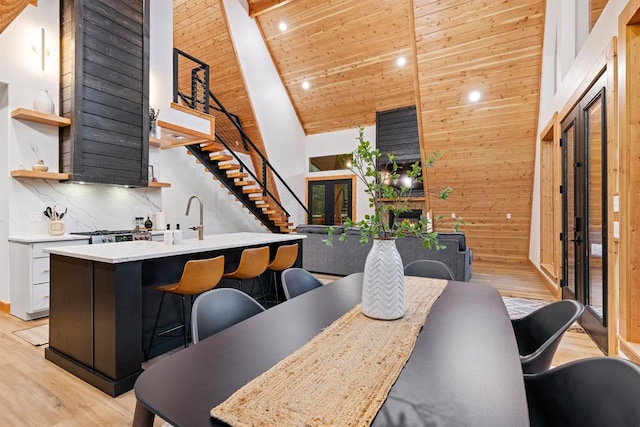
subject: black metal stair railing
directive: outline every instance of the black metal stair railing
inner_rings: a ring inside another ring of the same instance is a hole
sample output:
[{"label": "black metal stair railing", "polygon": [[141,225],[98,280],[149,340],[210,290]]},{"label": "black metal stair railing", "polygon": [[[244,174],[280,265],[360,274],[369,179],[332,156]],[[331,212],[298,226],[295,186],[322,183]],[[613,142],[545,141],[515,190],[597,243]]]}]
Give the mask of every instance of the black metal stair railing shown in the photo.
[{"label": "black metal stair railing", "polygon": [[[304,204],[256,146],[243,129],[238,116],[229,112],[209,89],[209,65],[174,47],[173,68],[174,76],[173,101],[177,103],[181,102],[190,108],[215,116],[215,134],[216,142],[222,145],[234,160],[229,162],[240,165],[240,171],[249,175],[261,189],[260,194],[277,207],[276,211],[280,211],[294,227],[307,221],[308,211]],[[225,169],[220,168],[225,162],[210,161],[209,152],[202,149],[198,144],[187,147],[196,158],[204,165],[257,217],[272,231],[282,231],[281,222],[257,206],[252,197],[243,192],[243,187],[235,186],[233,178],[228,178]]]}]

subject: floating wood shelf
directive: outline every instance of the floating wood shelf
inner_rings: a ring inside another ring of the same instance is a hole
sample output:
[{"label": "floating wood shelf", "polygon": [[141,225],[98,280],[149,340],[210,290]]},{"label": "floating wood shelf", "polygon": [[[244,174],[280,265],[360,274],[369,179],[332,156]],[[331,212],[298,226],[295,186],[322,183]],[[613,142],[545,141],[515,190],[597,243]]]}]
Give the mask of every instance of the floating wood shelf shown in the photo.
[{"label": "floating wood shelf", "polygon": [[148,184],[149,187],[158,188],[166,188],[171,187],[171,185],[170,183],[162,182],[158,182],[150,181]]},{"label": "floating wood shelf", "polygon": [[161,129],[161,148],[164,149],[195,144],[212,142],[215,138],[214,136],[205,134],[194,130],[190,129],[171,123],[162,121],[158,121],[158,125]]},{"label": "floating wood shelf", "polygon": [[50,114],[39,112],[24,108],[19,108],[12,111],[11,116],[12,118],[29,121],[60,127],[70,126],[71,122],[71,119]]},{"label": "floating wood shelf", "polygon": [[58,180],[62,181],[69,180],[70,174],[66,173],[50,172],[46,172],[27,170],[13,170],[10,175],[15,178],[26,178],[37,179]]}]

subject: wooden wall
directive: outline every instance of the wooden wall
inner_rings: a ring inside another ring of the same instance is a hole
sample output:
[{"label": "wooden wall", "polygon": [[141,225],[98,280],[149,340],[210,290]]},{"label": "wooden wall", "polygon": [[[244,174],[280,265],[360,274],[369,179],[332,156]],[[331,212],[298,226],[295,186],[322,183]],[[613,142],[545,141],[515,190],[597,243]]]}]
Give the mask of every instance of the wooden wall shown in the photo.
[{"label": "wooden wall", "polygon": [[[419,99],[418,107],[423,149],[427,152],[440,149],[446,154],[429,173],[429,184],[438,188],[449,184],[454,190],[446,205],[431,201],[434,213],[462,216],[467,224],[464,228],[476,259],[525,261],[528,257],[535,148],[545,2],[541,0],[511,0],[507,2],[489,2],[478,0],[450,0],[446,2],[434,2],[430,0],[413,0],[416,41],[416,60]],[[471,103],[467,95],[473,90],[478,90],[482,97],[479,102]]]}]

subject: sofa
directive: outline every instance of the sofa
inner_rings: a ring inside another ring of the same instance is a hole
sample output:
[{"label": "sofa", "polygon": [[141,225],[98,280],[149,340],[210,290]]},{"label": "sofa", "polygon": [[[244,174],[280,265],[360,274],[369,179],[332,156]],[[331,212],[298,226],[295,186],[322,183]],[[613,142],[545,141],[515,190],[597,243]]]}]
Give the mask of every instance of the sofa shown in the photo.
[{"label": "sofa", "polygon": [[[328,226],[322,225],[299,225],[296,233],[307,235],[302,241],[302,267],[310,272],[344,276],[350,274],[363,271],[366,258],[372,245],[371,240],[364,246],[359,241],[360,234],[358,229],[348,229],[346,241],[340,241],[338,236],[344,232],[343,227],[334,226],[333,247],[329,246],[324,242],[328,237]],[[439,244],[446,247],[439,250],[433,249],[427,249],[422,246],[422,240],[414,237],[400,238],[396,240],[396,246],[401,257],[404,265],[419,259],[429,259],[441,261],[451,269],[457,281],[469,281],[472,273],[472,250],[467,247],[464,232],[438,232],[438,238]]]}]

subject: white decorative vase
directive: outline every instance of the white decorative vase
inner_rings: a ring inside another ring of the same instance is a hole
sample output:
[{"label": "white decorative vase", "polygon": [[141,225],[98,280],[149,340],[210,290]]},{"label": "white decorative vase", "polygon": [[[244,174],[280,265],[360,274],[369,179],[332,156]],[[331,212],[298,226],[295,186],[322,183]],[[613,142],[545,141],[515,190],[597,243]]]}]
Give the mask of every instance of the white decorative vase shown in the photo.
[{"label": "white decorative vase", "polygon": [[34,100],[34,109],[39,112],[50,114],[53,114],[55,110],[54,104],[47,91],[48,90],[41,90],[38,94]]},{"label": "white decorative vase", "polygon": [[395,240],[391,239],[374,239],[372,247],[366,259],[364,271],[362,295],[362,313],[369,317],[384,320],[391,320],[403,317],[405,312],[404,272],[402,260],[397,250]]}]

